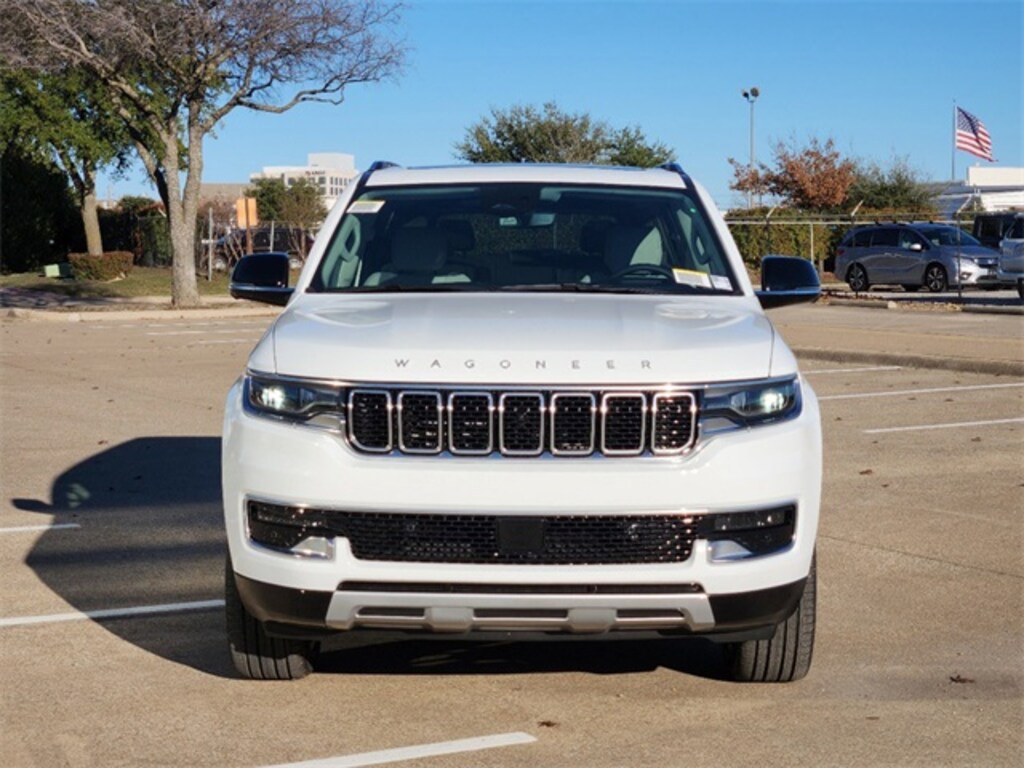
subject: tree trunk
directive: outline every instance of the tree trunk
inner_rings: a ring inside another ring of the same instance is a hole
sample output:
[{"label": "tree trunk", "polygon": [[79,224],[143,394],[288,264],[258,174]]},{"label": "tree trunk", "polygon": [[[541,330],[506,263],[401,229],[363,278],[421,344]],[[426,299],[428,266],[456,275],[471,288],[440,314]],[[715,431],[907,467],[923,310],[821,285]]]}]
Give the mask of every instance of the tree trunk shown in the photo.
[{"label": "tree trunk", "polygon": [[200,303],[196,273],[195,250],[196,204],[192,201],[190,216],[188,192],[192,190],[186,175],[185,195],[183,195],[180,179],[177,132],[168,135],[164,140],[165,149],[162,165],[167,191],[167,211],[172,252],[172,282],[171,301],[173,307],[197,307]]},{"label": "tree trunk", "polygon": [[[195,220],[190,221],[182,215],[174,216],[168,211],[172,254],[172,305],[176,307],[195,307],[200,305],[195,264]],[[178,210],[182,211],[179,204]]]},{"label": "tree trunk", "polygon": [[81,198],[81,213],[85,233],[87,252],[91,255],[100,255],[104,252],[98,216],[98,210],[95,189],[85,191]]}]

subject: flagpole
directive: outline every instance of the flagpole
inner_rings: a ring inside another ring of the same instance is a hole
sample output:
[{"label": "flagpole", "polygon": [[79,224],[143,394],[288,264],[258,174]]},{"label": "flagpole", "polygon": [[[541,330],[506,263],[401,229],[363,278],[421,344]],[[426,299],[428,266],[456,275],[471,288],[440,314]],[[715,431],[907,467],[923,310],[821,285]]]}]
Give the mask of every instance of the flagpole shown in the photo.
[{"label": "flagpole", "polygon": [[951,181],[954,182],[956,181],[955,161],[956,157],[955,153],[956,151],[956,101],[954,98],[953,103],[953,120],[951,140],[952,141],[951,166]]}]

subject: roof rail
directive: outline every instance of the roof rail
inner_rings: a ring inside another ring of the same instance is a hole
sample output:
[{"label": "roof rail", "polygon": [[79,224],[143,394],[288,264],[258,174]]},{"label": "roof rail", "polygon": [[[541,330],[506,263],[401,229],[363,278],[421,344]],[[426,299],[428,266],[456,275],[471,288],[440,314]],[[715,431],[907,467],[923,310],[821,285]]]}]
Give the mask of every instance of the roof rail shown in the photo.
[{"label": "roof rail", "polygon": [[399,164],[390,161],[378,160],[373,162],[367,170],[367,172],[373,172],[392,167],[400,167]]},{"label": "roof rail", "polygon": [[662,163],[658,168],[671,172],[677,173],[684,181],[688,186],[692,186],[693,184],[691,179],[678,162],[672,162]]}]

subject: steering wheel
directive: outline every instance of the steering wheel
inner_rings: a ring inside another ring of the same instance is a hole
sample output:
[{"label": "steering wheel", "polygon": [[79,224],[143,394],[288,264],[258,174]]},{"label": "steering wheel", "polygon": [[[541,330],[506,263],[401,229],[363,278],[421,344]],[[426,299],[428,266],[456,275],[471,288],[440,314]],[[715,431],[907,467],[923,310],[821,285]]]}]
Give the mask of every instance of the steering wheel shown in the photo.
[{"label": "steering wheel", "polygon": [[656,276],[675,281],[674,273],[670,269],[660,265],[652,264],[634,264],[610,275],[613,279],[632,276]]}]

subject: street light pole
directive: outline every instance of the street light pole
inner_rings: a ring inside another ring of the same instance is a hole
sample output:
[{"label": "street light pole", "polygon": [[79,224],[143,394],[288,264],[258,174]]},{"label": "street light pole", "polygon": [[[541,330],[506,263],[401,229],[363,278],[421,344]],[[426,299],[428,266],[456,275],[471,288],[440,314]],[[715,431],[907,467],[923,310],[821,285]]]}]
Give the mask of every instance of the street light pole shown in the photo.
[{"label": "street light pole", "polygon": [[[759,90],[756,86],[742,92],[742,96],[750,104],[750,132],[749,168],[752,174],[755,167],[756,159],[754,139],[754,105],[760,94]],[[748,188],[748,209],[753,208],[753,190]]]}]

